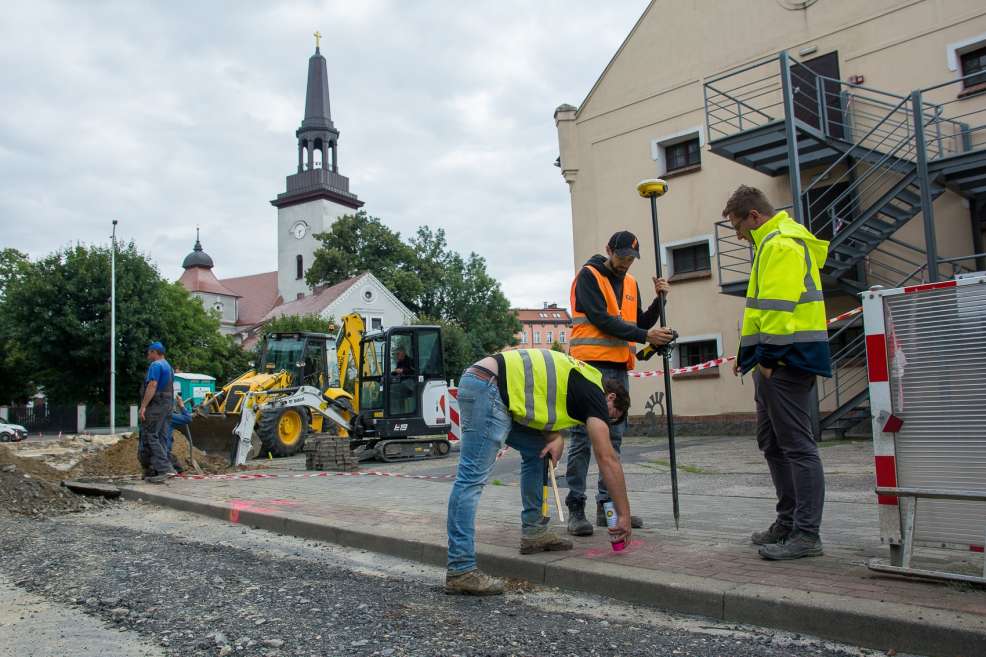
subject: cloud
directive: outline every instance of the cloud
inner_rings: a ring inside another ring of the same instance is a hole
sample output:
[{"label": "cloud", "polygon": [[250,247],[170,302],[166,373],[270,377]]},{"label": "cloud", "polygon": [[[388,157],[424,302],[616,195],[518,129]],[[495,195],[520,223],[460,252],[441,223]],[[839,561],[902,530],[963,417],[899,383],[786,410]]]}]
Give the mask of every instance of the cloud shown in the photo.
[{"label": "cloud", "polygon": [[552,112],[560,102],[579,103],[642,11],[646,0],[619,3],[506,1],[501,3],[374,2],[235,3],[12,3],[0,25],[0,79],[4,110],[0,115],[0,221],[4,243],[40,256],[71,242],[106,242],[112,218],[120,220],[120,233],[152,255],[163,274],[176,279],[198,224],[220,277],[274,269],[274,210],[269,204],[296,163],[294,131],[302,118],[307,66],[315,28],[323,33],[322,50],[328,61],[333,118],[341,131],[339,165],[370,212],[407,236],[422,224],[445,228],[452,248],[484,255],[514,305],[566,302],[573,272],[569,193],[553,163],[558,151]]}]

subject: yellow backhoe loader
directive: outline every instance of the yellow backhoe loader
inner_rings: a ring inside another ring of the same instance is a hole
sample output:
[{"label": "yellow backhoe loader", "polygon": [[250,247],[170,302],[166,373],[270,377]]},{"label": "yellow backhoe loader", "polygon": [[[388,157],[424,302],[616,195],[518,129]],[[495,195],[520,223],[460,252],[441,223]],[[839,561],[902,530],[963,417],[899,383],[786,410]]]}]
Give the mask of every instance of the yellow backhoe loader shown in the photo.
[{"label": "yellow backhoe loader", "polygon": [[356,313],[342,318],[342,325],[334,338],[326,333],[302,332],[274,333],[267,335],[258,366],[225,385],[216,395],[207,397],[196,410],[192,426],[197,446],[207,451],[228,453],[234,463],[259,455],[288,456],[300,452],[309,433],[334,433],[347,438],[361,459],[404,460],[445,456],[449,450],[447,435],[450,427],[446,411],[452,403],[445,380],[440,327],[432,326],[400,326],[366,335],[363,319]]}]

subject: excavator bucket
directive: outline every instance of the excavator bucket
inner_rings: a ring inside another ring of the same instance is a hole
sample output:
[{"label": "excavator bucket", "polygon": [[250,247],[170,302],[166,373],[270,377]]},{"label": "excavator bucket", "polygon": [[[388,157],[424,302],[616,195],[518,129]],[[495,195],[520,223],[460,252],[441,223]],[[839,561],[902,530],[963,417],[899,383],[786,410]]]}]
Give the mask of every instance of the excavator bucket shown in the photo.
[{"label": "excavator bucket", "polygon": [[232,432],[240,420],[239,414],[193,414],[193,419],[189,426],[193,436],[195,447],[211,455],[226,457],[230,457],[238,439]]}]

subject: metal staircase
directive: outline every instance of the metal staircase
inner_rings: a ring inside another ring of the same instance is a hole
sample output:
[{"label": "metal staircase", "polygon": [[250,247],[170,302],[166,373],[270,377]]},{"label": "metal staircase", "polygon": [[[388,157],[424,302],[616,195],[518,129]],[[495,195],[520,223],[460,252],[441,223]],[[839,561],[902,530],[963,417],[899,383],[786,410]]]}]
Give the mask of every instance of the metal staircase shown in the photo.
[{"label": "metal staircase", "polygon": [[[773,177],[788,176],[794,202],[786,209],[816,235],[830,241],[830,255],[821,273],[827,296],[856,295],[874,285],[896,286],[937,280],[957,271],[974,268],[973,257],[941,258],[937,252],[934,227],[934,202],[949,189],[971,200],[986,198],[986,103],[956,97],[956,81],[899,95],[827,77],[784,54],[707,79],[703,88],[710,151]],[[830,330],[834,377],[821,384],[822,428],[843,433],[869,417],[862,318],[858,316]],[[722,293],[745,295],[753,253],[750,245],[738,239],[728,222],[717,223],[717,262]],[[898,231],[920,215],[924,226],[924,245],[917,246],[897,238]]]}]

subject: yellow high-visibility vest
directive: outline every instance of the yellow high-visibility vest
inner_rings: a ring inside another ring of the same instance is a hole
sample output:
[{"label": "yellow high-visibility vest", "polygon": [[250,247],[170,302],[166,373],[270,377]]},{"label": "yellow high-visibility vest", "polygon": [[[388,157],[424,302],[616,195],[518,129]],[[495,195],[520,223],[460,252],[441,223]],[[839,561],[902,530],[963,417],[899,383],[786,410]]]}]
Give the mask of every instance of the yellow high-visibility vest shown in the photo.
[{"label": "yellow high-visibility vest", "polygon": [[567,394],[569,375],[574,369],[603,391],[601,371],[563,353],[545,349],[522,349],[503,352],[508,398],[508,410],[516,422],[537,430],[553,431],[565,429],[584,423],[569,416],[567,408]]}]

